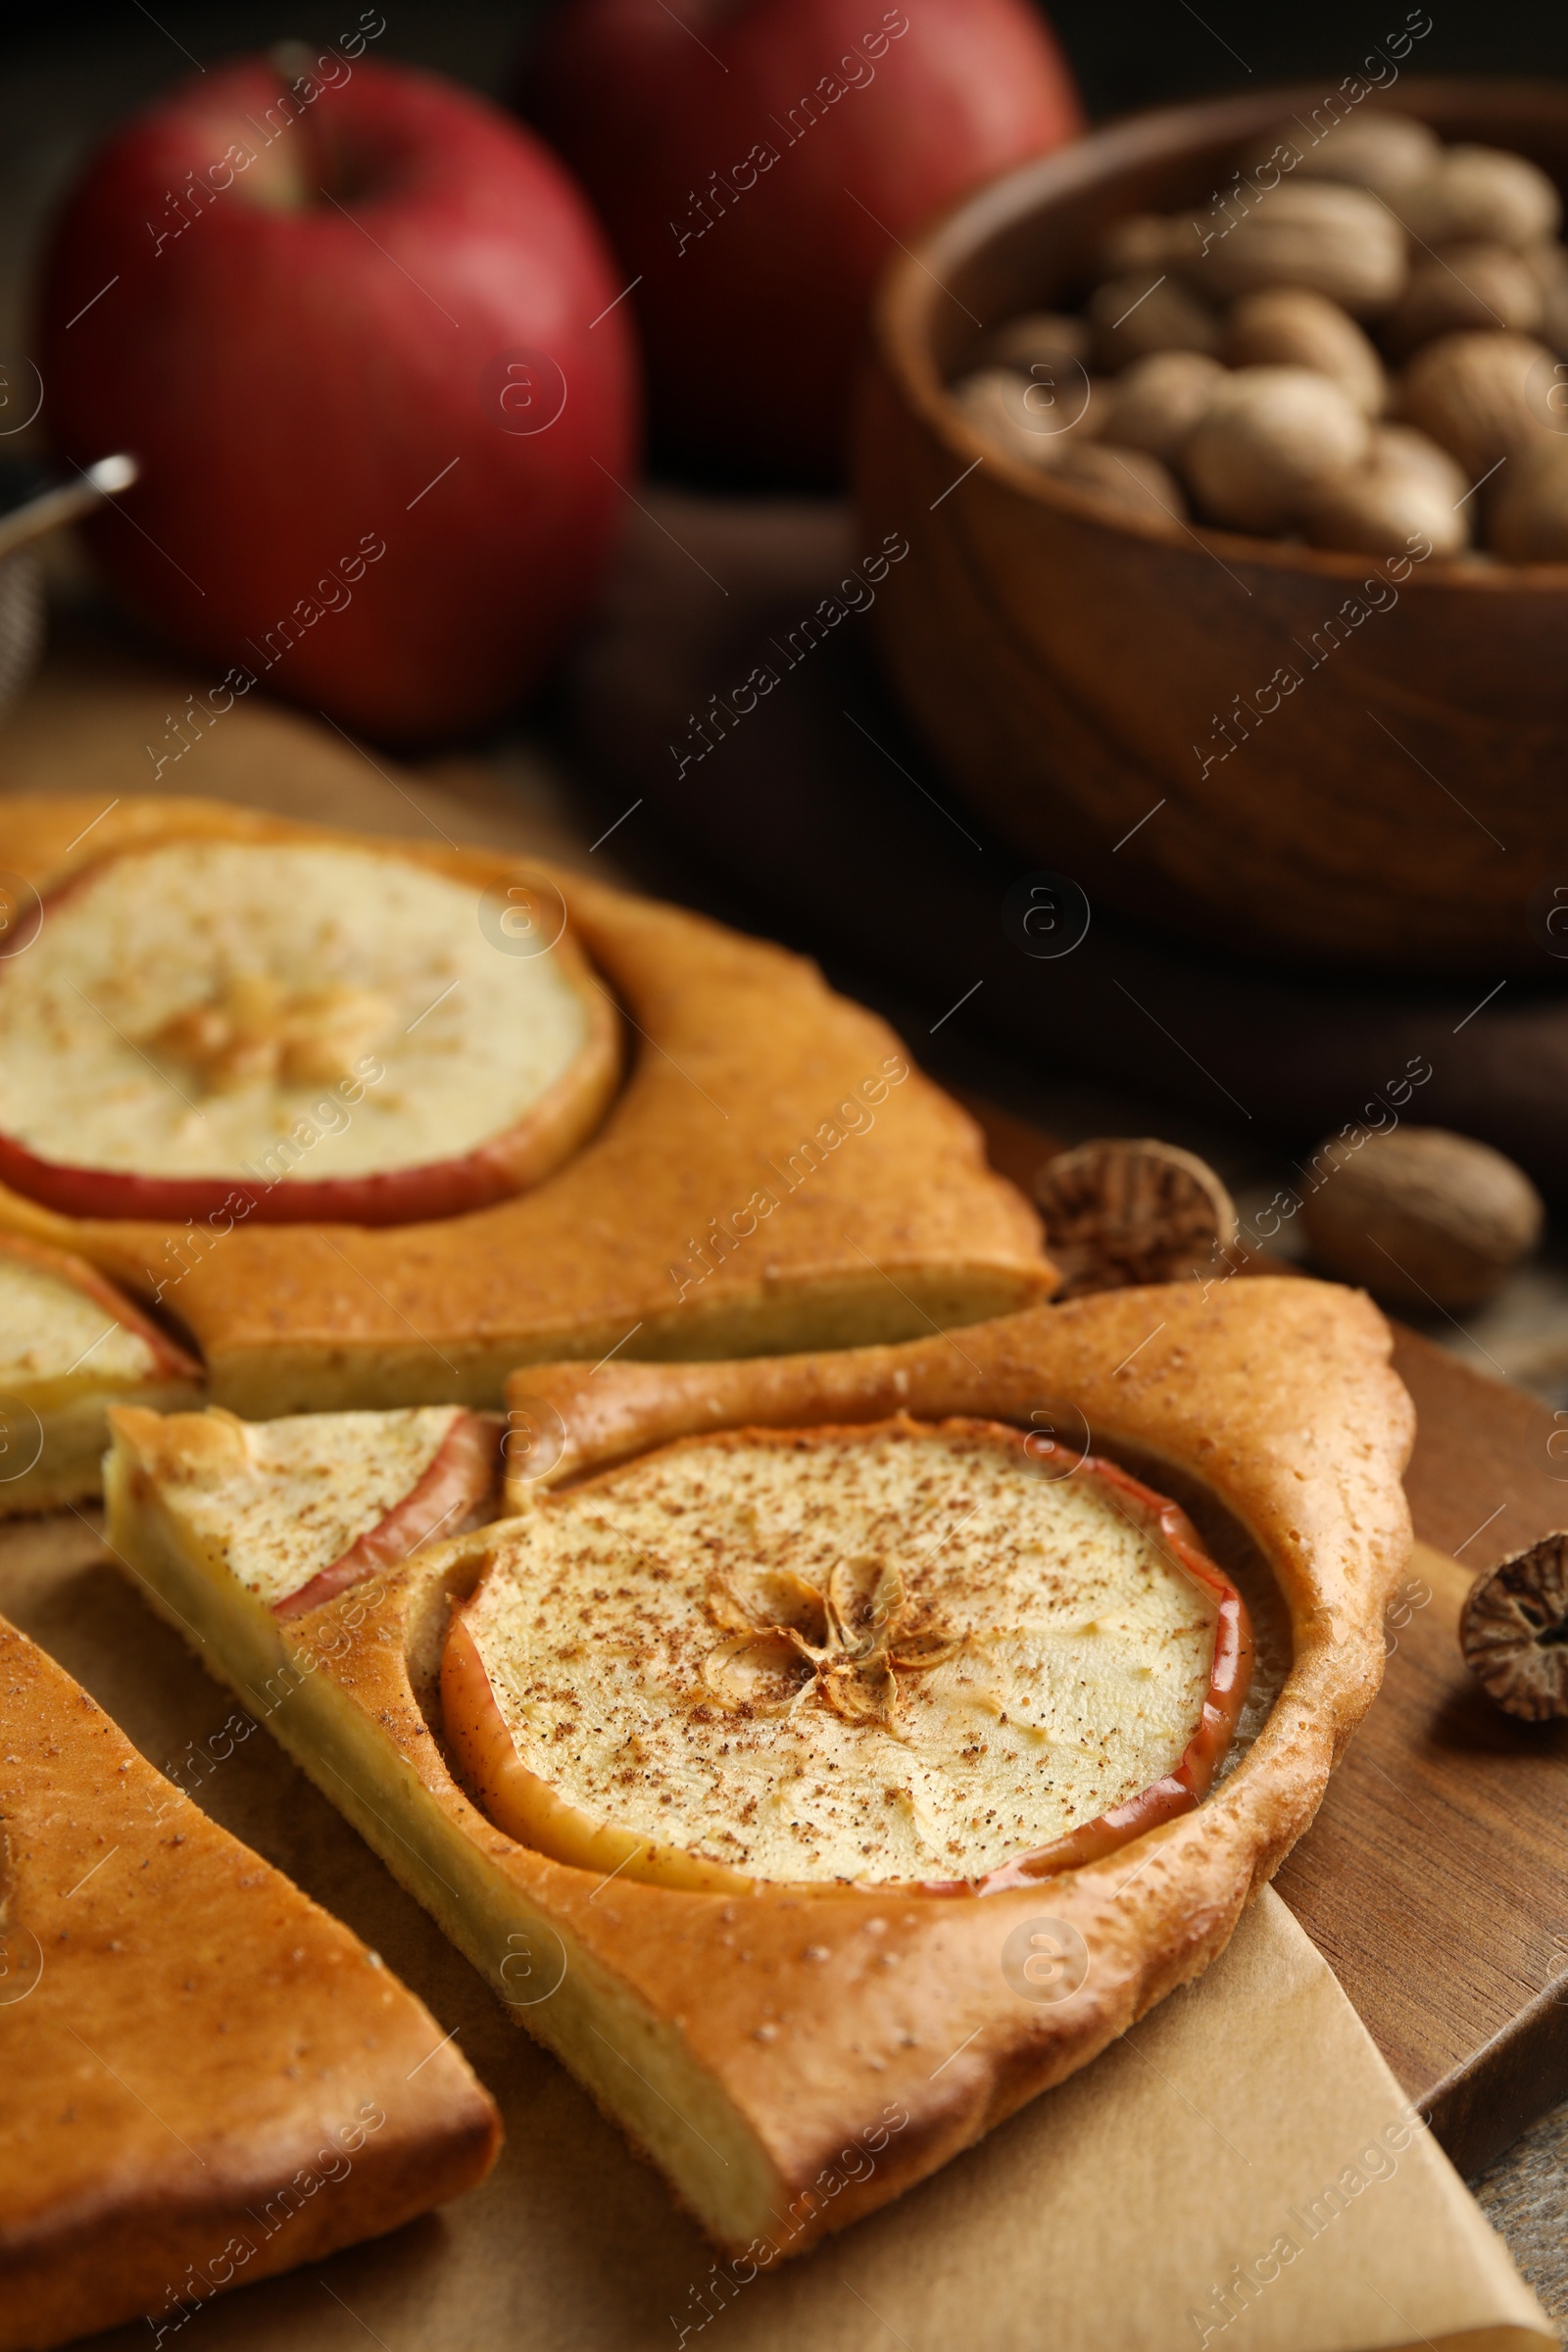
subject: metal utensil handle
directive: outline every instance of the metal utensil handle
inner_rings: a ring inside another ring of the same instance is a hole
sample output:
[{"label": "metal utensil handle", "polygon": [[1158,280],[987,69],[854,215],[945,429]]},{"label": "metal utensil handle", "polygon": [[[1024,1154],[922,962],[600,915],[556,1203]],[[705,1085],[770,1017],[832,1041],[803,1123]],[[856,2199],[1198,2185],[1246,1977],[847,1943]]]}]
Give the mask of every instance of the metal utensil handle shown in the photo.
[{"label": "metal utensil handle", "polygon": [[79,481],[46,491],[0,518],[0,561],[53,530],[92,511],[106,499],[132,485],[140,469],[134,458],[117,453],[82,470]]}]

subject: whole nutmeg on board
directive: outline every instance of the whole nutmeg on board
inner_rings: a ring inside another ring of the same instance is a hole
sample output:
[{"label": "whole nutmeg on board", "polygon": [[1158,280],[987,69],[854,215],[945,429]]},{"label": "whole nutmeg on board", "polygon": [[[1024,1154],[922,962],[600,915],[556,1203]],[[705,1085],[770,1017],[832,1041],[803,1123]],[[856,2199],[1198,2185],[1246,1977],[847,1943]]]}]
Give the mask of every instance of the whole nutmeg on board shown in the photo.
[{"label": "whole nutmeg on board", "polygon": [[1227,317],[1222,356],[1229,368],[1275,365],[1308,368],[1336,381],[1367,416],[1379,415],[1388,400],[1388,382],[1382,360],[1368,336],[1338,303],[1302,287],[1275,286],[1239,299]]},{"label": "whole nutmeg on board", "polygon": [[1299,518],[1310,494],[1319,484],[1363,463],[1372,441],[1368,418],[1335,380],[1304,368],[1261,367],[1239,369],[1224,377],[1183,448],[1180,458],[1185,478],[1202,508],[1217,521],[1245,531],[1269,533],[1291,528]]},{"label": "whole nutmeg on board", "polygon": [[1446,335],[1416,352],[1396,386],[1396,413],[1451,452],[1473,485],[1501,461],[1530,445],[1541,429],[1538,386],[1549,378],[1554,360],[1544,346],[1528,337],[1495,331]]},{"label": "whole nutmeg on board", "polygon": [[1318,125],[1293,117],[1251,144],[1243,155],[1243,171],[1248,179],[1268,164],[1307,178],[1324,178],[1365,188],[1390,200],[1432,172],[1444,152],[1440,137],[1423,122],[1391,110],[1363,106],[1355,115]]},{"label": "whole nutmeg on board", "polygon": [[1212,311],[1173,278],[1141,273],[1109,280],[1095,289],[1088,304],[1096,366],[1107,371],[1114,372],[1149,354],[1169,350],[1188,350],[1212,353],[1219,343],[1219,322]]},{"label": "whole nutmeg on board", "polygon": [[1487,238],[1521,250],[1557,234],[1562,220],[1562,201],[1554,184],[1542,170],[1517,153],[1472,144],[1459,144],[1444,149],[1429,172],[1403,190],[1396,201],[1396,210],[1413,236],[1429,246],[1444,246],[1462,239]]},{"label": "whole nutmeg on board", "polygon": [[1486,1144],[1437,1128],[1399,1127],[1384,1133],[1328,1139],[1311,1156],[1316,1184],[1305,1194],[1302,1222],[1315,1258],[1326,1272],[1368,1288],[1390,1303],[1419,1311],[1463,1309],[1480,1303],[1494,1294],[1510,1272],[1539,1244],[1545,1216],[1536,1188],[1514,1163]]},{"label": "whole nutmeg on board", "polygon": [[1495,241],[1471,240],[1416,256],[1404,293],[1382,324],[1386,346],[1396,358],[1402,358],[1440,334],[1469,330],[1485,331],[1497,328],[1534,335],[1543,323],[1545,296],[1541,273],[1523,254]]},{"label": "whole nutmeg on board", "polygon": [[1034,1189],[1050,1254],[1063,1276],[1058,1298],[1070,1298],[1116,1288],[1180,1280],[1226,1270],[1226,1255],[1237,1240],[1238,1218],[1232,1199],[1214,1171],[1196,1154],[1152,1139],[1092,1141],[1054,1157],[1039,1170]]},{"label": "whole nutmeg on board", "polygon": [[1468,485],[1454,459],[1425,435],[1406,425],[1374,426],[1371,449],[1361,466],[1324,481],[1309,496],[1302,514],[1302,529],[1310,545],[1386,556],[1405,552],[1413,536],[1425,536],[1435,556],[1458,555],[1469,543],[1473,501],[1466,500]]},{"label": "whole nutmeg on board", "polygon": [[1488,502],[1487,542],[1494,553],[1516,564],[1568,562],[1568,437],[1551,436],[1512,457],[1495,477]]},{"label": "whole nutmeg on board", "polygon": [[1494,1702],[1508,1714],[1527,1721],[1546,1721],[1568,1715],[1568,1531],[1554,1531],[1476,1579],[1462,1606],[1459,1625],[1460,1645],[1467,1664]]},{"label": "whole nutmeg on board", "polygon": [[1389,309],[1402,292],[1408,272],[1407,243],[1398,221],[1379,200],[1361,188],[1330,181],[1290,179],[1258,198],[1253,209],[1232,226],[1213,235],[1193,274],[1206,273],[1205,282],[1216,299],[1232,298],[1281,284],[1302,287],[1328,297],[1358,318]]},{"label": "whole nutmeg on board", "polygon": [[1102,427],[1103,434],[1120,446],[1144,451],[1169,465],[1174,463],[1184,442],[1206,409],[1216,387],[1225,380],[1226,370],[1212,358],[1191,350],[1156,353],[1132,365],[1108,384]]}]

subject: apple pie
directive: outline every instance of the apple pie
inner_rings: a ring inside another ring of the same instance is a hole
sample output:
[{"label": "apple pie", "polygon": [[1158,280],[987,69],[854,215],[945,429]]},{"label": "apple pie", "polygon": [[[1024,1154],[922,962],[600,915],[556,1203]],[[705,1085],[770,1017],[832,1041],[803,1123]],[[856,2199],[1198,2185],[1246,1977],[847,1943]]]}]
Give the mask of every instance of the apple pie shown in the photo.
[{"label": "apple pie", "polygon": [[114,1401],[137,1401],[164,1411],[196,1402],[203,1392],[202,1368],[84,1259],[0,1232],[0,1517],[55,1509],[100,1493],[102,1455],[108,1443],[107,1408]]},{"label": "apple pie", "polygon": [[501,2136],[496,2107],[429,2012],[360,1940],[172,1787],[56,1662],[0,1619],[0,2352],[24,2352],[144,2317],[154,2343],[182,2327],[211,2296],[391,2230],[475,2184],[490,2170]]},{"label": "apple pie", "polygon": [[30,926],[0,966],[0,1227],[77,1253],[175,1319],[201,1348],[216,1399],[254,1418],[349,1406],[496,1404],[515,1365],[569,1356],[685,1358],[894,1340],[1005,1313],[1049,1295],[1054,1279],[1029,1206],[986,1166],[978,1129],[908,1062],[883,1023],[833,994],[802,959],[686,913],[490,852],[368,839],[203,801],[17,798],[7,801],[7,861],[38,894]]},{"label": "apple pie", "polygon": [[[723,2247],[768,2263],[902,2192],[1037,2092],[1075,2070],[1211,1958],[1311,1818],[1333,1763],[1380,1683],[1383,1606],[1411,1543],[1400,1478],[1413,1425],[1383,1321],[1364,1298],[1323,1285],[1264,1278],[1121,1291],[903,1345],[725,1362],[534,1366],[511,1382],[506,1515],[447,1539],[416,1527],[403,1564],[363,1521],[390,1530],[417,1459],[395,1416],[308,1417],[248,1433],[226,1416],[117,1411],[107,1483],[112,1540],[147,1593],[269,1725],[530,2029],[574,2070]],[[292,1611],[350,1522],[283,1565],[274,1494],[330,1446],[356,1494],[362,1578]]]}]

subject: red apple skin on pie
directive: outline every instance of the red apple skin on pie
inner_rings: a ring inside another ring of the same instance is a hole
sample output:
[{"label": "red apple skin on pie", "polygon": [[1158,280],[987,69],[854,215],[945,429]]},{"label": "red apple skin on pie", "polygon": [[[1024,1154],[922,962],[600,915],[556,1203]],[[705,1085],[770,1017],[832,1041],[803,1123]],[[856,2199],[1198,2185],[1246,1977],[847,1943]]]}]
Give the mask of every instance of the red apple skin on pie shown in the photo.
[{"label": "red apple skin on pie", "polygon": [[315,1574],[295,1592],[272,1604],[272,1614],[282,1620],[299,1617],[332,1599],[351,1587],[387,1568],[399,1565],[428,1540],[459,1533],[493,1495],[499,1475],[501,1429],[495,1418],[472,1412],[459,1414],[416,1485],[335,1561]]},{"label": "red apple skin on pie", "polygon": [[245,1222],[399,1226],[466,1214],[526,1191],[571,1154],[599,1123],[614,1086],[614,1056],[612,1049],[604,1083],[583,1097],[575,1072],[533,1106],[520,1127],[459,1157],[357,1177],[297,1180],[262,1186],[226,1177],[151,1177],[49,1161],[0,1134],[0,1184],[64,1215],[85,1219],[136,1220],[159,1223],[206,1222],[219,1234]]},{"label": "red apple skin on pie", "polygon": [[[1094,1478],[1109,1489],[1120,1510],[1149,1533],[1216,1603],[1214,1653],[1199,1722],[1175,1769],[1105,1813],[974,1880],[904,1882],[906,1890],[944,1896],[994,1893],[1085,1866],[1196,1806],[1207,1792],[1234,1737],[1251,1680],[1253,1642],[1250,1616],[1241,1592],[1204,1550],[1197,1530],[1183,1509],[1102,1456],[1084,1454],[1073,1474]],[[564,1862],[592,1860],[610,1874],[635,1861],[633,1875],[660,1884],[727,1892],[760,1892],[765,1882],[591,1819],[523,1764],[515,1749],[478,1647],[459,1609],[453,1614],[443,1654],[442,1698],[446,1730],[483,1812],[505,1833]],[[831,1885],[802,1882],[802,1893],[832,1891]],[[878,1882],[879,1893],[900,1883]]]}]

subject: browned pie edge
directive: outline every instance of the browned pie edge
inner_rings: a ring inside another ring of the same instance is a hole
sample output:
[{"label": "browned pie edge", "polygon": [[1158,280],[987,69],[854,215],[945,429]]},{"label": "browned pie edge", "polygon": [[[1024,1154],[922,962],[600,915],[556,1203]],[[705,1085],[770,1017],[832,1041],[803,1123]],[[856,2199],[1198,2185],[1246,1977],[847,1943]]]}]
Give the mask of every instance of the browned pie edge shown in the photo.
[{"label": "browned pie edge", "polygon": [[[1037,1885],[982,1897],[769,1889],[738,1899],[596,1878],[513,1842],[482,1817],[455,1780],[424,1711],[451,1597],[471,1591],[485,1560],[482,1529],[283,1629],[299,1688],[269,1719],[279,1737],[542,2039],[649,2151],[715,2240],[743,2260],[767,2264],[899,2195],[1035,2094],[1084,2065],[1170,1989],[1201,1973],[1312,1818],[1333,1764],[1378,1690],[1385,1599],[1409,1558],[1410,1524],[1399,1477],[1414,1432],[1409,1398],[1389,1366],[1390,1332],[1366,1298],[1332,1286],[1263,1279],[1128,1291],[1029,1312],[914,1345],[716,1365],[553,1365],[517,1375],[512,1399],[537,1429],[558,1413],[564,1442],[556,1480],[694,1429],[974,1414],[1074,1434],[1080,1414],[1094,1443],[1200,1511],[1205,1493],[1245,1528],[1276,1575],[1291,1610],[1296,1660],[1253,1748],[1200,1807],[1092,1865]],[[1083,1937],[1090,1969],[1080,1988],[1057,2003],[1023,1997],[1002,1972],[1007,1936],[1037,1922]],[[129,1448],[122,1475],[131,1530],[138,1471]],[[399,1832],[387,1835],[385,1797],[399,1790]]]},{"label": "browned pie edge", "polygon": [[475,2184],[489,2170],[501,2140],[498,2110],[425,2007],[352,1935],[166,1781],[61,1666],[0,1619],[0,2352],[50,2345],[144,2315],[172,2330],[190,2303],[391,2230]]},{"label": "browned pie edge", "polygon": [[125,799],[106,812],[83,797],[18,796],[5,802],[6,863],[42,893],[108,855],[181,839],[347,843],[472,883],[476,902],[497,881],[526,875],[561,895],[573,935],[631,1022],[629,1075],[597,1131],[533,1190],[466,1215],[396,1228],[220,1223],[220,1230],[61,1215],[0,1186],[0,1226],[80,1253],[188,1329],[208,1362],[215,1399],[255,1418],[300,1410],[423,1402],[500,1403],[505,1375],[518,1363],[633,1348],[640,1356],[687,1358],[895,1339],[1010,1311],[1049,1295],[1055,1282],[1033,1212],[1011,1185],[989,1170],[977,1125],[913,1067],[884,1022],[827,989],[814,964],[695,915],[515,855],[354,834],[198,799]]}]

